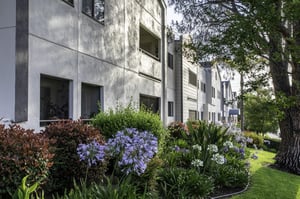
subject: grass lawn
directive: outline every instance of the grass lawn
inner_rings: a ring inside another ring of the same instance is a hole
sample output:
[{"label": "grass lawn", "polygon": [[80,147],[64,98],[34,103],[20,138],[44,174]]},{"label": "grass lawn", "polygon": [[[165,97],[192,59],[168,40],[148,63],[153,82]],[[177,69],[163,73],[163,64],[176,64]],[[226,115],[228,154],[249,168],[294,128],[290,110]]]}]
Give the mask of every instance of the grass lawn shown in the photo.
[{"label": "grass lawn", "polygon": [[250,185],[247,191],[240,195],[231,198],[235,199],[300,199],[300,176],[295,175],[287,173],[274,169],[267,167],[270,164],[274,162],[274,158],[275,154],[265,151],[257,150],[258,154],[258,160],[251,160],[251,166],[250,170],[251,174],[251,178]]}]

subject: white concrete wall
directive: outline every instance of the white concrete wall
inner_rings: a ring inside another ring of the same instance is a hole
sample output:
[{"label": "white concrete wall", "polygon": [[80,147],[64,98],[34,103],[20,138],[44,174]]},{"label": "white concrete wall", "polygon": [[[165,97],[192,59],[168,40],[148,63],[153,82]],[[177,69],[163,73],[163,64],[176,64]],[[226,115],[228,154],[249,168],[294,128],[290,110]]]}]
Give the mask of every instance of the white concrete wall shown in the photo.
[{"label": "white concrete wall", "polygon": [[0,0],[0,89],[1,93],[0,98],[0,118],[6,118],[14,121],[15,90],[15,44],[16,22],[16,0]]}]

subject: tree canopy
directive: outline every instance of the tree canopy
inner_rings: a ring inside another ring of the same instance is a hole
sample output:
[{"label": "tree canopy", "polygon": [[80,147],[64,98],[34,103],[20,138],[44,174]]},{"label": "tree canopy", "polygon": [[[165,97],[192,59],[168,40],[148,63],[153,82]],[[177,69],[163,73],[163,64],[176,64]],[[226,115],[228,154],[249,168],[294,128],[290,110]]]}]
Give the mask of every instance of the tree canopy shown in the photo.
[{"label": "tree canopy", "polygon": [[244,108],[245,114],[245,128],[248,130],[255,131],[256,133],[260,133],[264,134],[268,132],[277,132],[279,126],[278,123],[279,119],[282,115],[277,105],[276,101],[272,97],[272,92],[268,89],[257,89],[256,92],[249,93],[245,94],[245,104]]}]

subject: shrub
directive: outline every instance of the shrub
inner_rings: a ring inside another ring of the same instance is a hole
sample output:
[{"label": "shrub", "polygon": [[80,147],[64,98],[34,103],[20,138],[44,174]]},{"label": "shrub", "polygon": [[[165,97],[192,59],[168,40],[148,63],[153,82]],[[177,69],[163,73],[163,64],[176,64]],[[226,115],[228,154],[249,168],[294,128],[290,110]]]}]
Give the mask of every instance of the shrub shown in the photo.
[{"label": "shrub", "polygon": [[199,174],[196,170],[179,168],[168,168],[162,169],[159,175],[158,182],[159,195],[163,198],[204,198],[208,196],[214,190],[213,180],[205,175]]},{"label": "shrub", "polygon": [[[49,125],[44,129],[44,134],[51,139],[55,139],[57,141],[53,145],[55,149],[54,163],[50,171],[51,173],[50,178],[49,176],[50,181],[47,185],[48,191],[54,191],[61,192],[72,187],[74,178],[77,182],[78,180],[85,177],[87,167],[87,163],[80,161],[80,158],[77,153],[77,147],[81,144],[88,144],[95,141],[102,145],[106,144],[105,143],[103,137],[97,129],[91,126],[82,123],[82,121],[74,121],[64,120]],[[107,161],[103,161],[89,167],[88,178],[91,181],[97,181],[101,180],[106,170],[107,166]]]},{"label": "shrub", "polygon": [[188,129],[186,125],[184,124],[186,123],[178,122],[172,122],[172,123],[168,125],[168,130],[171,138],[175,138],[179,139],[180,138],[184,138],[188,133]]},{"label": "shrub", "polygon": [[220,187],[231,188],[242,188],[246,186],[248,182],[248,170],[247,172],[246,168],[240,167],[236,167],[233,165],[227,164],[223,164],[225,165],[215,165],[215,166],[211,168],[211,174],[215,181],[215,185]]},{"label": "shrub", "polygon": [[280,139],[266,137],[265,139],[264,137],[264,144],[266,147],[266,149],[276,153],[279,149],[281,141]]},{"label": "shrub", "polygon": [[52,165],[52,161],[53,155],[49,148],[50,140],[41,134],[36,134],[31,130],[26,130],[16,125],[11,126],[5,129],[3,125],[0,125],[0,194],[8,191],[12,194],[16,190],[23,177],[28,175],[30,176],[27,180],[29,184],[32,184],[33,182],[40,181],[48,175],[49,169]]},{"label": "shrub", "polygon": [[154,134],[158,138],[159,146],[159,151],[163,145],[166,136],[166,132],[164,128],[160,119],[159,115],[155,114],[143,109],[139,111],[134,110],[130,105],[124,108],[120,107],[114,111],[112,109],[108,112],[101,112],[97,114],[92,123],[96,128],[98,128],[107,139],[110,138],[119,131],[128,128],[135,128],[140,131],[148,131]]},{"label": "shrub", "polygon": [[256,146],[256,147],[261,148],[263,147],[263,136],[257,134],[253,132],[244,132],[244,136],[252,139],[253,141],[250,143],[251,142],[247,143],[248,148],[249,147],[254,147],[254,143]]}]

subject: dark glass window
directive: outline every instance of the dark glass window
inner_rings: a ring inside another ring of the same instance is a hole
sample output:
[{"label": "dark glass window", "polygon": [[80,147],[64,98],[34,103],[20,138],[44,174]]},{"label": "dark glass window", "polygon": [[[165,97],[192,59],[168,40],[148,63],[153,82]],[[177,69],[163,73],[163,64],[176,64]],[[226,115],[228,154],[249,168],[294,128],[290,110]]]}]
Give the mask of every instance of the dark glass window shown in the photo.
[{"label": "dark glass window", "polygon": [[74,1],[72,0],[61,0],[73,6],[74,5]]},{"label": "dark glass window", "polygon": [[189,83],[195,86],[197,86],[197,75],[193,72],[189,70]]},{"label": "dark glass window", "polygon": [[215,98],[215,89],[216,88],[212,87],[212,97]]},{"label": "dark glass window", "polygon": [[168,66],[171,70],[172,69],[174,68],[173,61],[173,55],[170,53],[168,53]]},{"label": "dark glass window", "polygon": [[160,102],[160,98],[156,97],[148,96],[144,95],[140,95],[140,106],[147,109],[148,110],[152,111],[154,113],[159,113],[160,108],[159,104],[160,106],[159,100]]},{"label": "dark glass window", "polygon": [[202,82],[201,83],[201,91],[205,93],[206,91],[206,84]]},{"label": "dark glass window", "polygon": [[81,98],[81,118],[84,119],[89,119],[93,117],[98,113],[100,108],[101,108],[101,101],[100,95],[101,97],[101,88],[102,87],[98,86],[87,84],[82,83]]},{"label": "dark glass window", "polygon": [[169,101],[168,104],[168,116],[172,117],[173,115],[174,117],[174,102]]},{"label": "dark glass window", "polygon": [[82,3],[82,12],[98,21],[102,23],[104,22],[105,4],[105,0],[83,0]]},{"label": "dark glass window", "polygon": [[40,88],[40,114],[41,126],[47,125],[49,122],[54,121],[60,119],[68,119],[69,117],[69,80],[61,79],[42,75],[41,77]]},{"label": "dark glass window", "polygon": [[159,57],[160,51],[160,39],[141,26],[140,27],[140,50],[144,53],[153,58],[159,61],[160,61],[160,55]]},{"label": "dark glass window", "polygon": [[198,112],[194,110],[189,110],[189,120],[197,120],[198,118]]}]

